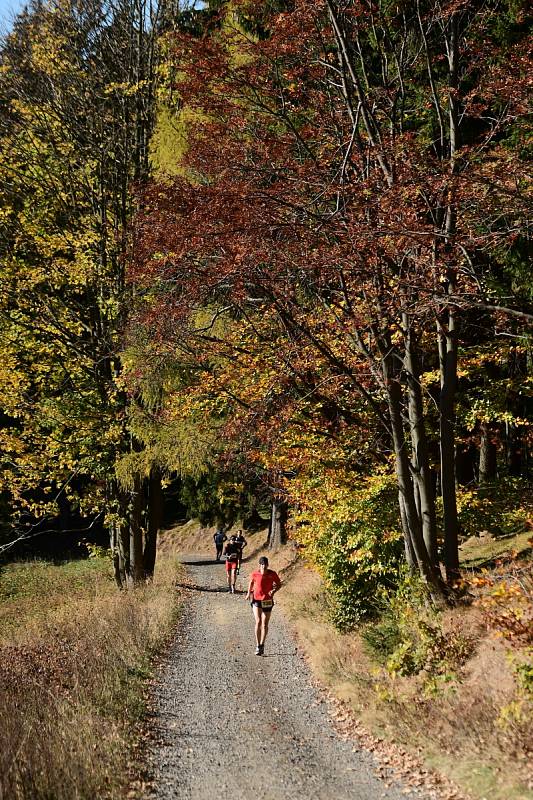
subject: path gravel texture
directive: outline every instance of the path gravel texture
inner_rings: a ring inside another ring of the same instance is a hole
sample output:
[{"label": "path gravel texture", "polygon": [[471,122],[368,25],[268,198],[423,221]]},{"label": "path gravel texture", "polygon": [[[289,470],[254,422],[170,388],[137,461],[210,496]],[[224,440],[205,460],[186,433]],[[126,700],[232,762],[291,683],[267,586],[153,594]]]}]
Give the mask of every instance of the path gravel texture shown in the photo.
[{"label": "path gravel texture", "polygon": [[215,798],[269,800],[395,800],[426,797],[375,777],[372,755],[358,749],[356,742],[342,739],[335,731],[328,715],[328,705],[316,692],[307,668],[277,607],[273,611],[264,657],[255,656],[253,613],[244,598],[250,566],[245,563],[238,579],[238,595],[222,591],[226,583],[224,564],[183,556],[190,583],[198,587],[188,592],[178,634],[157,684],[154,735],[148,760],[153,779],[151,799],[208,800]]}]

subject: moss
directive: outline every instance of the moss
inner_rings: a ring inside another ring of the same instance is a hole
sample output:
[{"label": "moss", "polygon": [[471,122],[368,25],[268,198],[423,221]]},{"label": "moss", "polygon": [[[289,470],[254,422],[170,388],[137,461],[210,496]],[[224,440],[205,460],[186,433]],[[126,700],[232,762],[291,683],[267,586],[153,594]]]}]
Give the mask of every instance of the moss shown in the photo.
[{"label": "moss", "polygon": [[531,531],[526,531],[517,535],[495,538],[487,536],[471,537],[460,546],[460,560],[462,567],[473,568],[506,556],[511,556],[515,553],[521,555],[531,551],[531,543],[532,535]]}]

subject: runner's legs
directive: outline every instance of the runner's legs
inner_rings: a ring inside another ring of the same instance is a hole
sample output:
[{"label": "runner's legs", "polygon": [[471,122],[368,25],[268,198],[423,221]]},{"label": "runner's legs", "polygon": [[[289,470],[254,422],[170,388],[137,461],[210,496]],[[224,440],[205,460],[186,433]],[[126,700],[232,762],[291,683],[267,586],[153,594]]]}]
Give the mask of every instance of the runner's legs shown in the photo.
[{"label": "runner's legs", "polygon": [[257,646],[260,646],[260,640],[262,624],[262,618],[263,614],[262,609],[254,605],[252,606],[255,622],[255,632],[256,642]]},{"label": "runner's legs", "polygon": [[264,646],[265,641],[267,636],[271,612],[262,610],[262,622],[259,645]]},{"label": "runner's legs", "polygon": [[228,586],[228,589],[233,592],[235,591],[236,573],[236,562],[232,562],[226,561],[226,570]]}]

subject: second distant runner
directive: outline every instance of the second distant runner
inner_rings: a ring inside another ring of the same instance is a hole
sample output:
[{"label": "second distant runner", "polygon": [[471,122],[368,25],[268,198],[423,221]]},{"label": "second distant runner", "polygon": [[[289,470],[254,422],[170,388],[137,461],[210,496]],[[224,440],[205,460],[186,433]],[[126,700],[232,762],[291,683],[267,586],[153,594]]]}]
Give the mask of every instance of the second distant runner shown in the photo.
[{"label": "second distant runner", "polygon": [[239,554],[237,566],[237,574],[239,573],[243,558],[243,550],[247,545],[247,541],[244,536],[242,530],[239,530],[236,537],[235,536],[235,541],[239,548]]},{"label": "second distant runner", "polygon": [[228,591],[235,594],[235,587],[238,561],[239,557],[239,547],[235,540],[236,536],[232,536],[229,541],[224,550],[224,554],[226,558],[226,571],[228,583]]}]

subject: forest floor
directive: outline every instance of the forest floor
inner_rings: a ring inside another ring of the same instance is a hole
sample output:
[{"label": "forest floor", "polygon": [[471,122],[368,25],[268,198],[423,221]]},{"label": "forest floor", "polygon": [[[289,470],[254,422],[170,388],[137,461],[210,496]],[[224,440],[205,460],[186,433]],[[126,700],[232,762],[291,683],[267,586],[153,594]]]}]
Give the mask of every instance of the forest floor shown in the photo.
[{"label": "forest floor", "polygon": [[[192,522],[168,534],[174,548],[188,553],[184,583],[197,588],[184,589],[184,611],[177,638],[157,678],[151,721],[149,771],[152,798],[205,798],[215,788],[238,799],[251,791],[260,799],[282,792],[287,798],[357,798],[404,797],[418,787],[418,797],[467,798],[474,800],[531,800],[533,796],[528,757],[528,724],[520,715],[515,666],[523,651],[513,650],[486,628],[477,607],[457,608],[441,616],[444,628],[468,631],[473,648],[458,677],[415,704],[412,699],[422,692],[421,676],[387,680],[365,650],[359,631],[341,636],[328,621],[324,605],[324,588],[318,575],[306,567],[291,544],[268,556],[284,582],[273,617],[265,659],[254,656],[253,619],[242,594],[233,596],[221,591],[225,584],[224,565],[212,563],[212,531]],[[469,571],[473,562],[501,557],[527,546],[528,535],[507,542],[467,541],[463,561]],[[241,592],[246,588],[246,576],[265,548],[265,530],[248,536],[248,560],[239,579]]]}]

